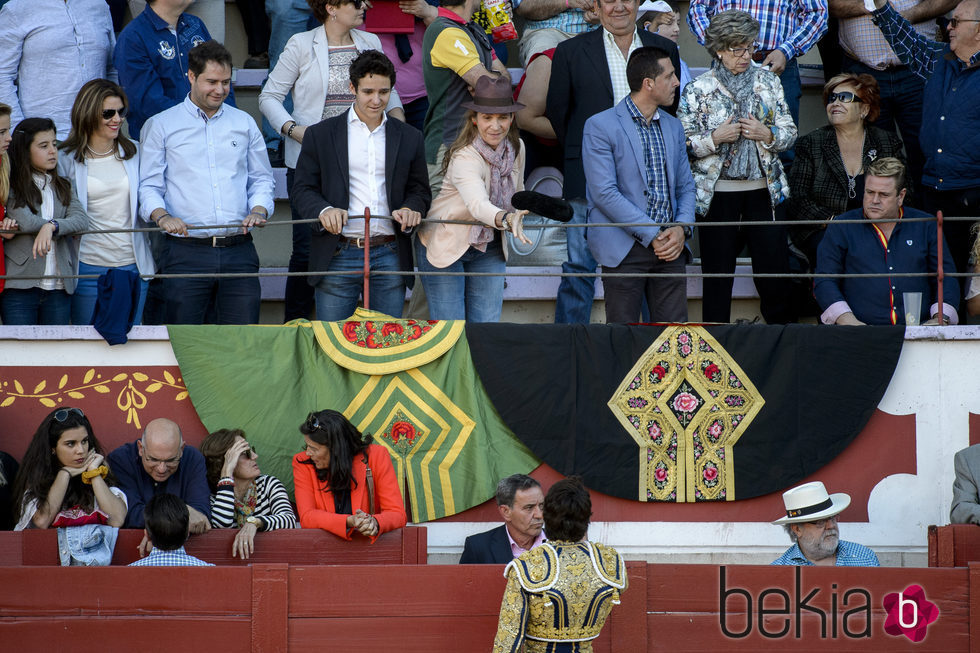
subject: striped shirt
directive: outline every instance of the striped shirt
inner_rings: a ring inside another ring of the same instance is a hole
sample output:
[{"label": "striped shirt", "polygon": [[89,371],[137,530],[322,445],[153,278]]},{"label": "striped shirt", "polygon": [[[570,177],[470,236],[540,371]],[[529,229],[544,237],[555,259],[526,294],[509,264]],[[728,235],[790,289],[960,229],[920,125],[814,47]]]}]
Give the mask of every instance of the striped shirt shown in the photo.
[{"label": "striped shirt", "polygon": [[779,49],[789,59],[803,55],[813,47],[827,30],[828,10],[827,0],[692,0],[687,18],[691,31],[703,46],[705,42],[705,32],[712,16],[727,10],[739,10],[747,12],[760,22],[761,26],[758,39],[761,50]]},{"label": "striped shirt", "polygon": [[[880,563],[875,553],[870,549],[862,545],[847,541],[839,540],[835,566],[874,567],[879,567]],[[799,547],[798,543],[794,543],[784,554],[770,564],[774,565],[795,566],[815,566],[813,562],[805,557]]]},{"label": "striped shirt", "polygon": [[163,551],[154,547],[150,552],[149,555],[128,565],[133,567],[156,566],[172,567],[195,566],[215,566],[211,563],[208,563],[186,553],[184,547],[182,546],[176,549],[168,551]]},{"label": "striped shirt", "polygon": [[647,185],[647,215],[655,222],[659,223],[672,221],[672,214],[666,166],[666,149],[659,120],[659,108],[648,122],[629,95],[625,101],[626,107],[634,122],[644,154],[645,170]]},{"label": "striped shirt", "polygon": [[[255,481],[257,495],[255,508],[252,516],[262,519],[264,531],[296,527],[296,519],[286,491],[283,485],[276,477],[261,474]],[[214,528],[236,528],[236,504],[233,485],[231,486],[219,486],[217,493],[211,496],[211,523]]]},{"label": "striped shirt", "polygon": [[[896,66],[902,63],[869,15],[839,20],[839,42],[846,54],[870,67],[882,70],[890,66]],[[913,25],[914,29],[927,39],[935,40],[937,27],[933,19]],[[924,0],[891,0],[891,5],[900,12],[918,5]]]},{"label": "striped shirt", "polygon": [[[573,8],[569,8],[552,17],[540,20],[525,20],[524,33],[532,30],[550,28],[559,30],[568,34],[579,34],[592,30],[593,26],[586,22],[584,13],[581,9]],[[521,0],[513,0],[512,4],[514,9],[520,6]]]},{"label": "striped shirt", "polygon": [[623,54],[616,42],[613,34],[603,28],[603,40],[613,91],[613,104],[617,104],[630,93],[626,72],[628,56],[643,45],[636,30],[634,30],[633,39],[626,57]]}]

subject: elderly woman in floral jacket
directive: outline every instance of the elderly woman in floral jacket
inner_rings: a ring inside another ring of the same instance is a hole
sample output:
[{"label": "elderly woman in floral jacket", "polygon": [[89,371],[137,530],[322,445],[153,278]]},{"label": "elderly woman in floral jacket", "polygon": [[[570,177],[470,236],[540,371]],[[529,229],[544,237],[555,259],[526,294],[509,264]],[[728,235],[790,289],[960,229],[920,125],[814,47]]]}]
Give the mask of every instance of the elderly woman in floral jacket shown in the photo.
[{"label": "elderly woman in floral jacket", "polygon": [[[713,58],[711,69],[685,87],[677,114],[685,129],[696,187],[696,210],[698,223],[773,220],[773,226],[724,226],[699,229],[702,272],[733,274],[738,253],[748,243],[754,273],[788,273],[787,230],[774,222],[774,207],[788,198],[788,183],[777,154],[792,147],[798,134],[785,101],[778,76],[753,62],[754,43],[761,25],[745,11],[723,11],[712,18],[705,36],[705,44]],[[785,323],[795,320],[789,280],[780,278],[756,278],[756,285],[760,298],[762,317],[769,323]],[[705,278],[703,284],[703,320],[709,322],[730,322],[733,278]]]}]

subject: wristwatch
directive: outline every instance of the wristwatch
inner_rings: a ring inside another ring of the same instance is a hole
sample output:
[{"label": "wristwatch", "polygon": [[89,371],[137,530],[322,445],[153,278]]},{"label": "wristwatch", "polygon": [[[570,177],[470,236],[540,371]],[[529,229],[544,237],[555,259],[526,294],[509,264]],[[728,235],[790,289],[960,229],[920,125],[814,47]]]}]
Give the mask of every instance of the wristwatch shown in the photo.
[{"label": "wristwatch", "polygon": [[509,218],[508,219],[509,213],[505,213],[502,219],[501,224],[501,229],[504,231],[509,231],[511,230]]},{"label": "wristwatch", "polygon": [[49,224],[53,225],[54,229],[53,235],[57,235],[58,234],[60,227],[59,223],[55,220],[53,219],[48,221],[48,225]]},{"label": "wristwatch", "polygon": [[262,530],[263,523],[262,520],[254,516],[250,516],[246,518],[246,522],[254,525],[257,530]]}]

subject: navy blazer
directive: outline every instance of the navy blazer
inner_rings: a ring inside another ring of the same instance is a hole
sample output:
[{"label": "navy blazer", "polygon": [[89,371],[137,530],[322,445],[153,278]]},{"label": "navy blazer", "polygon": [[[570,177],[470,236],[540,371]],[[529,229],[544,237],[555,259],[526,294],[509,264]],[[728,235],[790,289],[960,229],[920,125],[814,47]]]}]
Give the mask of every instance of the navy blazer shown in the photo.
[{"label": "navy blazer", "polygon": [[[587,235],[589,247],[596,261],[604,267],[615,267],[621,264],[635,242],[647,248],[661,230],[646,213],[648,192],[647,188],[645,155],[636,126],[626,104],[628,97],[614,107],[593,116],[586,122],[583,139],[582,157],[586,176],[590,223],[649,223],[650,226],[589,229]],[[665,166],[674,221],[693,224],[695,220],[695,186],[685,145],[685,133],[680,121],[660,108],[659,121],[666,152]]]},{"label": "navy blazer", "polygon": [[[347,209],[349,205],[348,111],[318,123],[306,129],[296,167],[291,199],[294,209],[304,219],[315,219],[327,206]],[[388,119],[385,124],[385,175],[390,211],[407,208],[420,212],[424,218],[431,203],[431,194],[424,154],[424,144],[421,131],[396,119]],[[313,234],[310,247],[309,271],[328,271],[340,235],[326,232],[319,223],[310,223]],[[411,271],[413,267],[410,235],[402,231],[399,225],[395,225],[396,242],[402,271]],[[323,276],[308,276],[308,283],[315,286]],[[355,215],[361,213],[361,207],[350,211]],[[407,282],[411,285],[412,277],[408,277]]]},{"label": "navy blazer", "polygon": [[506,526],[502,525],[488,531],[472,535],[466,538],[460,564],[506,564],[514,559],[509,540],[505,531]]},{"label": "navy blazer", "polygon": [[[585,198],[586,184],[581,152],[584,124],[589,117],[614,106],[613,88],[603,41],[603,29],[599,28],[576,36],[559,44],[554,53],[547,97],[546,114],[564,151],[564,174],[563,195],[566,199]],[[664,37],[640,29],[639,36],[643,46],[658,46],[668,53],[675,70],[680,71],[680,61],[676,43]],[[676,114],[680,89],[677,89],[673,103],[664,109],[671,114]]]}]

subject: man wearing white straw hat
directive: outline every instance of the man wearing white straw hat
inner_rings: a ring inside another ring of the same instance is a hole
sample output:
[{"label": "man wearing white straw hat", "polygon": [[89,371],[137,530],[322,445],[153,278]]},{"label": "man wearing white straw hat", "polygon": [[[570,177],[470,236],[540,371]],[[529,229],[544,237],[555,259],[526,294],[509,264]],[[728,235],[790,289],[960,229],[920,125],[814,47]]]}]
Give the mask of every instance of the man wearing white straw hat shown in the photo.
[{"label": "man wearing white straw hat", "polygon": [[771,523],[784,526],[794,544],[781,556],[774,561],[772,565],[805,566],[861,566],[876,567],[880,566],[877,556],[872,550],[862,545],[839,539],[837,516],[850,504],[850,496],[841,492],[829,496],[823,482],[815,481],[792,488],[782,494],[787,515]]}]

